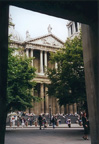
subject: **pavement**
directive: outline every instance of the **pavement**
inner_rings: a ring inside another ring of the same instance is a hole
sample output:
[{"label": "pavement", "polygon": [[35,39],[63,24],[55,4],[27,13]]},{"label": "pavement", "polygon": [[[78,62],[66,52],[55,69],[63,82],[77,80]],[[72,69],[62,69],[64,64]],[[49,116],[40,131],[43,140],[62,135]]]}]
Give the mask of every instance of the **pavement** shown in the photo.
[{"label": "pavement", "polygon": [[[59,124],[59,126],[54,127],[56,128],[68,128],[68,125],[66,124]],[[83,126],[81,126],[78,124],[71,124],[71,128],[83,128]],[[30,125],[22,127],[25,128],[39,128],[39,125],[35,126],[35,125],[30,126]],[[17,128],[17,129],[22,128],[21,124],[19,127],[18,126],[14,126],[10,127],[11,126],[6,126],[6,129],[11,128]],[[50,127],[48,123],[47,128],[53,128],[52,125]],[[43,129],[43,126],[42,127]]]},{"label": "pavement", "polygon": [[89,135],[89,140],[84,140],[82,137],[84,132],[83,128],[76,124],[72,124],[72,127],[70,128],[68,128],[66,124],[62,124],[60,125],[54,129],[53,130],[52,126],[49,126],[46,128],[44,130],[42,126],[42,130],[39,130],[39,126],[35,127],[35,126],[30,127],[30,126],[22,128],[23,127],[16,128],[18,127],[10,127],[12,128],[8,127],[6,129],[5,140],[5,144],[91,144],[90,136]]}]

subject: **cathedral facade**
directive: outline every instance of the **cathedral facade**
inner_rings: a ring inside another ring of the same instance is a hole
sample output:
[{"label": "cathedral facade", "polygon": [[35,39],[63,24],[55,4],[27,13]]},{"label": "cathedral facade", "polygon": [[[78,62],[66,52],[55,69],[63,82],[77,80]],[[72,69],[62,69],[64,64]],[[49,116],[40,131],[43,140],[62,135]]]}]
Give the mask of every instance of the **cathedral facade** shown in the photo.
[{"label": "cathedral facade", "polygon": [[[33,95],[42,98],[42,101],[38,103],[38,102],[33,103],[33,108],[32,108],[28,110],[27,108],[27,112],[29,112],[33,113],[37,115],[43,113],[50,113],[50,109],[51,107],[51,112],[52,114],[61,113],[73,113],[77,112],[77,108],[76,104],[70,105],[66,105],[66,107],[62,106],[60,107],[56,98],[54,97],[50,97],[46,94],[47,90],[46,84],[50,84],[50,80],[47,77],[46,72],[46,68],[56,68],[57,70],[57,63],[53,64],[50,63],[50,52],[56,53],[55,52],[64,46],[64,42],[58,38],[54,35],[53,35],[51,31],[52,29],[50,25],[48,27],[48,34],[35,38],[31,38],[29,33],[30,32],[26,31],[26,40],[23,40],[23,39],[19,33],[15,30],[15,26],[12,22],[11,16],[10,19],[10,23],[11,21],[9,28],[9,35],[11,35],[11,42],[10,47],[19,48],[19,47],[23,49],[27,57],[34,57],[34,59],[32,61],[32,67],[33,65],[36,69],[36,77],[34,78],[34,82],[35,80],[37,84],[36,87],[36,91],[34,91]],[[15,54],[19,54],[19,52],[17,50]],[[23,54],[23,51],[20,51],[21,54]]]},{"label": "cathedral facade", "polygon": [[[27,41],[26,39],[24,47],[27,57],[35,57],[33,61],[32,62],[32,67],[33,65],[36,69],[36,78],[34,78],[34,82],[35,80],[37,84],[36,88],[36,92],[34,92],[34,96],[37,96],[43,99],[42,100],[40,103],[37,103],[37,102],[33,104],[34,106],[35,107],[30,110],[36,114],[45,113],[49,113],[49,106],[51,106],[51,110],[53,114],[59,113],[60,111],[59,104],[58,106],[57,100],[56,98],[50,97],[46,94],[47,90],[46,84],[50,84],[50,82],[45,73],[46,73],[46,69],[47,67],[52,68],[57,68],[57,63],[53,64],[50,63],[50,52],[55,52],[61,48],[62,46],[63,48],[64,43],[51,33],[51,31],[49,31],[48,34],[34,39],[31,39],[28,37],[29,35],[28,31]],[[61,112],[64,113],[64,110]]]},{"label": "cathedral facade", "polygon": [[42,101],[38,103],[38,102],[33,103],[33,108],[32,108],[28,110],[27,108],[27,112],[31,112],[35,114],[45,113],[49,113],[49,107],[50,105],[52,114],[61,113],[59,112],[64,113],[64,108],[59,106],[59,105],[56,98],[50,97],[46,94],[47,90],[46,84],[50,84],[50,82],[45,73],[46,73],[46,69],[47,67],[52,68],[57,68],[57,63],[53,64],[50,63],[50,52],[54,52],[54,53],[58,50],[64,46],[64,42],[51,33],[51,29],[52,29],[50,25],[48,27],[48,34],[45,35],[40,37],[35,38],[31,38],[29,33],[30,32],[26,31],[26,40],[23,40],[22,36],[15,30],[15,26],[12,22],[11,16],[10,18],[9,35],[11,35],[10,40],[11,38],[11,42],[10,47],[18,48],[22,48],[22,51],[15,51],[15,54],[23,54],[23,50],[27,57],[34,57],[34,59],[32,61],[32,67],[33,65],[36,69],[36,77],[34,78],[34,82],[35,80],[37,84],[36,87],[36,91],[34,91],[33,95],[42,98]]}]

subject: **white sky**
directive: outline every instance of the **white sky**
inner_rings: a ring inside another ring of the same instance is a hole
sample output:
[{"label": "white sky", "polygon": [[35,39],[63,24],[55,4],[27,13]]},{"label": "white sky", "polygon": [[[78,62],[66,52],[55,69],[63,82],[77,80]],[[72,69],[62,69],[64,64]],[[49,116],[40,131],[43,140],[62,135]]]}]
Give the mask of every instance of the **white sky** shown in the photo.
[{"label": "white sky", "polygon": [[68,35],[68,31],[66,26],[67,22],[68,21],[60,18],[58,18],[51,16],[50,16],[43,14],[31,11],[16,7],[12,6],[10,6],[10,13],[13,20],[13,22],[15,25],[15,30],[16,30],[20,33],[24,40],[25,40],[26,36],[26,31],[28,30],[31,37],[32,38],[38,37],[41,36],[48,34],[48,30],[47,29],[49,24],[51,25],[52,29],[52,34],[53,34],[60,39],[65,42],[66,38],[67,40]]}]

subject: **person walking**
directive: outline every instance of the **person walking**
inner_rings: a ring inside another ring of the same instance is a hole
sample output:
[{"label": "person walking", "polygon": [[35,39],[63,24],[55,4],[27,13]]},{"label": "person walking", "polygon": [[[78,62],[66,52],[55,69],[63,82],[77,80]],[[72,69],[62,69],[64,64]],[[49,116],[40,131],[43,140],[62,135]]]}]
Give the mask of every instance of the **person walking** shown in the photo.
[{"label": "person walking", "polygon": [[39,115],[38,119],[40,127],[40,131],[41,129],[43,119],[41,115]]},{"label": "person walking", "polygon": [[53,129],[55,128],[56,119],[54,115],[53,115],[52,119]]}]

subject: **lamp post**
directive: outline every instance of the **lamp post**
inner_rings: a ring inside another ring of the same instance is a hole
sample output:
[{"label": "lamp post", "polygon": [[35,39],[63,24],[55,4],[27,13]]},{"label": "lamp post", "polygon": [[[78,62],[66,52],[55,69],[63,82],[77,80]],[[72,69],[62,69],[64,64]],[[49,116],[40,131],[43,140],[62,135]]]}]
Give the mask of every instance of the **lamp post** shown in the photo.
[{"label": "lamp post", "polygon": [[49,110],[50,118],[50,122],[49,126],[51,126],[51,105],[49,105]]}]

